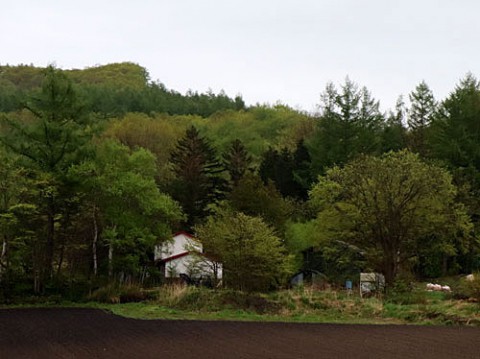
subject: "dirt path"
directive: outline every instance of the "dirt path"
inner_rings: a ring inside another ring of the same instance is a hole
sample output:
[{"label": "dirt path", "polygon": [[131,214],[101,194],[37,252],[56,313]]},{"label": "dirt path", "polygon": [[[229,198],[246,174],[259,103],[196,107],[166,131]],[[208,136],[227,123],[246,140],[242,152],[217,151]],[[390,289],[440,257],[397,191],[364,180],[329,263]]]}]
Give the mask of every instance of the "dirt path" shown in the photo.
[{"label": "dirt path", "polygon": [[398,326],[307,324],[181,321],[158,320],[152,321],[135,320],[118,317],[99,310],[87,309],[0,309],[0,359],[30,358],[193,358],[197,359],[210,358],[360,358],[480,358],[480,329],[460,327],[432,327]]}]

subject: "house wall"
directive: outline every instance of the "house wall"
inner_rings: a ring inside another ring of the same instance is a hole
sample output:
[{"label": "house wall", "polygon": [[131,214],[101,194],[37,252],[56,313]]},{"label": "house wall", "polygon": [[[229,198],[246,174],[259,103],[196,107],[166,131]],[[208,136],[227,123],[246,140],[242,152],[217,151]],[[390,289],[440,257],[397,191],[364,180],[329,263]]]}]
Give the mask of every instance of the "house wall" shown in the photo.
[{"label": "house wall", "polygon": [[160,260],[181,254],[187,252],[194,250],[201,253],[203,250],[201,243],[193,239],[182,233],[175,235],[172,240],[155,246],[154,251],[154,261]]},{"label": "house wall", "polygon": [[[213,276],[214,274],[213,267],[214,263],[206,258],[204,258],[190,254],[184,256],[170,260],[165,264],[165,278],[178,278],[181,274],[185,274],[192,278],[198,278],[202,276]],[[222,265],[217,262],[217,278],[220,279],[222,278]]]}]

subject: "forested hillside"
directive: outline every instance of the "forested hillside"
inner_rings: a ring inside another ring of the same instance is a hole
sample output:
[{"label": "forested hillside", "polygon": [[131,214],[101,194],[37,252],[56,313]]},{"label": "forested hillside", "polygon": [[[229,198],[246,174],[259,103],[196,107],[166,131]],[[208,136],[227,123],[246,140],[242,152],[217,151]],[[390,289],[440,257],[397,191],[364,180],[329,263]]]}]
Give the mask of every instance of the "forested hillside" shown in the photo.
[{"label": "forested hillside", "polygon": [[[371,92],[347,79],[344,84],[320,84],[318,114],[303,113],[283,105],[259,105],[247,107],[239,95],[233,98],[224,93],[179,93],[150,78],[147,70],[133,63],[122,63],[77,70],[61,70],[54,67],[0,66],[1,157],[0,174],[0,300],[27,293],[75,296],[112,281],[136,281],[146,285],[159,283],[158,271],[153,262],[153,246],[169,239],[174,231],[187,231],[197,234],[211,256],[226,264],[226,285],[247,290],[266,290],[285,285],[288,276],[301,269],[316,270],[337,283],[360,270],[384,272],[390,285],[406,274],[424,279],[480,269],[480,243],[478,237],[480,222],[480,82],[472,75],[465,76],[445,99],[435,99],[429,86],[422,81],[408,96],[408,105],[400,97],[396,108],[384,114]],[[237,254],[230,244],[250,250]]]}]

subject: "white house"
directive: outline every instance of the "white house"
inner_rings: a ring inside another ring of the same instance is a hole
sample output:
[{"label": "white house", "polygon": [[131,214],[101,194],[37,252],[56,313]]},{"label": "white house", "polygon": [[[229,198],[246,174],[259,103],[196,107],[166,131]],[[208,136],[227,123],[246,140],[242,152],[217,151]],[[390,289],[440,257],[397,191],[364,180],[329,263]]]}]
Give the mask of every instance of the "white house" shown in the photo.
[{"label": "white house", "polygon": [[211,260],[203,253],[203,245],[191,235],[184,232],[177,232],[171,240],[155,246],[154,255],[155,262],[159,264],[164,273],[165,278],[179,278],[183,275],[187,275],[189,278],[198,279],[208,277],[217,280],[222,279],[222,264]]}]

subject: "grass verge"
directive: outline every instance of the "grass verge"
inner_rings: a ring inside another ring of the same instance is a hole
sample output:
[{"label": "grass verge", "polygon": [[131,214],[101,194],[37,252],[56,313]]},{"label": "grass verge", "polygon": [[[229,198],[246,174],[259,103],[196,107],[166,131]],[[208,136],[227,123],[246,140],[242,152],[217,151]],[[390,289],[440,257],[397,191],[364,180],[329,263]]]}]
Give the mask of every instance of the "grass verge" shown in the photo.
[{"label": "grass verge", "polygon": [[289,322],[371,324],[407,324],[430,325],[457,325],[480,326],[480,305],[464,300],[456,300],[442,293],[418,291],[402,297],[380,298],[361,298],[354,293],[349,294],[341,291],[316,291],[308,288],[280,291],[266,294],[241,292],[228,290],[211,290],[203,288],[180,286],[167,286],[148,291],[138,298],[150,298],[141,302],[111,303],[88,302],[84,303],[54,302],[36,303],[28,305],[23,304],[16,307],[82,307],[102,309],[124,317],[144,319],[201,320],[268,321]]}]

